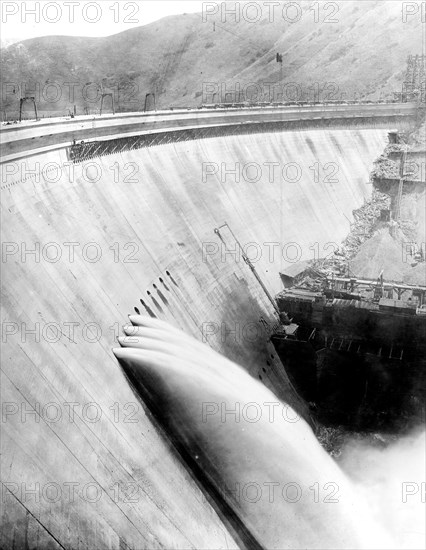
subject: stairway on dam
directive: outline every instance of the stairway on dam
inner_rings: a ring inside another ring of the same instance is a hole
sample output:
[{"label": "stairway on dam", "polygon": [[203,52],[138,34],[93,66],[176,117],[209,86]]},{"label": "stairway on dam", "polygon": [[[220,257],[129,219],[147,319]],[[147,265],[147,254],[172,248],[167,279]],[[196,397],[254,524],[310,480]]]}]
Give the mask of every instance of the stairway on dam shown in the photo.
[{"label": "stairway on dam", "polygon": [[[238,544],[238,536],[208,500],[139,398],[133,392],[111,350],[129,314],[136,310],[170,322],[243,366],[254,377],[263,381],[277,396],[303,412],[303,404],[293,392],[284,371],[267,340],[277,319],[274,309],[246,263],[230,252],[237,244],[225,227],[218,235],[213,231],[226,221],[243,246],[254,243],[249,252],[258,273],[272,295],[280,290],[279,270],[300,250],[302,259],[313,259],[314,250],[326,251],[327,243],[339,244],[348,232],[353,210],[370,196],[369,171],[386,144],[388,129],[354,127],[347,129],[307,130],[236,136],[170,144],[101,157],[86,164],[71,165],[64,149],[26,158],[3,166],[2,192],[3,248],[2,312],[3,332],[2,397],[7,406],[2,424],[2,547],[85,548],[231,548]],[[234,170],[240,162],[240,182],[230,173],[225,179],[223,169]],[[271,182],[268,163],[277,163],[276,175]],[[287,180],[280,175],[287,164]],[[75,497],[71,494],[70,484],[75,484]]]}]

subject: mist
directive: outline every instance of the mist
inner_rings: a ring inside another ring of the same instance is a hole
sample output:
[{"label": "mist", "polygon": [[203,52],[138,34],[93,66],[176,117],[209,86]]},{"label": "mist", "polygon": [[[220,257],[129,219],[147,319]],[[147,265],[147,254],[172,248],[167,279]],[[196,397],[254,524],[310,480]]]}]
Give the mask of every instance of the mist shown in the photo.
[{"label": "mist", "polygon": [[418,549],[425,547],[425,492],[426,436],[424,428],[418,428],[409,434],[400,437],[385,447],[372,446],[371,440],[353,440],[346,445],[342,451],[342,458],[339,464],[353,482],[361,498],[367,503],[376,520],[391,536],[397,549]]}]

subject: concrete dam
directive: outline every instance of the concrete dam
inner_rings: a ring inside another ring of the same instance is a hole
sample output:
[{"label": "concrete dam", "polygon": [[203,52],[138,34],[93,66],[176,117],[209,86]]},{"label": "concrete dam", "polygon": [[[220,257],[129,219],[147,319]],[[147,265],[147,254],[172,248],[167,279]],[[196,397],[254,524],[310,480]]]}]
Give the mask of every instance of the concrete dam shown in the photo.
[{"label": "concrete dam", "polygon": [[[152,413],[133,390],[112,351],[131,313],[167,321],[242,366],[249,374],[307,418],[307,408],[294,390],[268,338],[279,318],[269,298],[281,289],[279,270],[284,264],[328,253],[327,247],[339,244],[349,230],[353,210],[370,197],[369,172],[386,145],[388,132],[414,117],[410,104],[393,117],[394,106],[364,106],[364,113],[354,117],[349,105],[333,111],[334,120],[309,109],[297,114],[273,113],[260,132],[243,130],[266,117],[254,111],[234,114],[178,113],[148,115],[144,119],[118,116],[115,123],[100,118],[24,125],[3,132],[4,157],[2,167],[3,272],[2,283],[2,528],[1,548],[234,548],[247,540],[203,491],[203,484],[194,477]],[[128,139],[162,133],[162,140],[133,149]],[[163,139],[183,131],[194,133],[190,137]],[[75,161],[72,150],[91,153]],[[256,266],[253,273],[238,245]],[[210,125],[218,135],[203,134]]]}]

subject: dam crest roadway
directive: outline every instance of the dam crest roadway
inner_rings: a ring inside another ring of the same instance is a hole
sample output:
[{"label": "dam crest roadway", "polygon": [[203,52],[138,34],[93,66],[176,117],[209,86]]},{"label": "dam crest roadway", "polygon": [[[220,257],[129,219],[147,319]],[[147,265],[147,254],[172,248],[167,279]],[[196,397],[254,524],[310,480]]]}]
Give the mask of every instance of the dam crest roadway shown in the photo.
[{"label": "dam crest roadway", "polygon": [[[282,130],[287,123],[297,123],[325,125],[343,121],[352,125],[387,126],[391,120],[402,123],[408,119],[416,117],[417,108],[415,103],[389,103],[325,104],[315,104],[304,106],[268,107],[256,108],[220,108],[212,110],[194,109],[160,111],[153,113],[130,113],[115,115],[66,117],[52,120],[42,119],[38,121],[19,123],[19,126],[2,127],[3,163],[33,154],[61,148],[74,141],[105,140],[167,132],[173,135],[185,130],[197,130],[234,127],[237,134],[243,131],[235,125],[257,125],[261,126],[283,123]],[[252,132],[257,128],[252,126]]]}]

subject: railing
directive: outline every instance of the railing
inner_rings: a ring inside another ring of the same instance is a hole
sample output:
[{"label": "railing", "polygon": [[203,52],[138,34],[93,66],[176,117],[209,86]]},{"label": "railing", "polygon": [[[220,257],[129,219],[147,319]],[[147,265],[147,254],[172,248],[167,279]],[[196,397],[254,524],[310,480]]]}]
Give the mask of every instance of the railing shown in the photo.
[{"label": "railing", "polygon": [[298,101],[276,102],[257,102],[251,103],[247,102],[241,103],[227,103],[205,104],[200,105],[197,109],[207,109],[230,108],[236,109],[281,107],[302,106],[314,106],[361,105],[386,104],[390,104],[407,103],[407,101],[403,102],[397,99],[389,99],[387,100],[376,100],[378,101],[366,100],[362,101],[356,100],[349,100],[311,101]]},{"label": "railing", "polygon": [[[374,101],[368,100],[361,101],[359,100],[352,100],[308,101],[267,102],[222,103],[210,104],[203,104],[196,106],[173,106],[163,107],[150,111],[141,111],[151,113],[164,112],[187,111],[197,111],[223,109],[266,109],[288,107],[308,107],[331,106],[360,105],[358,106],[376,105],[393,105],[413,103],[396,99]],[[68,117],[72,114],[70,109],[65,109],[58,111],[39,111],[39,119],[50,119],[64,117]],[[19,120],[19,109],[10,111],[5,109],[1,111],[1,118],[2,122],[11,122]],[[88,109],[76,116],[99,116],[101,113],[100,108]],[[26,120],[33,120],[32,114],[23,110],[22,118]],[[124,111],[116,110],[116,115],[124,115],[129,114],[129,111]],[[107,116],[113,113],[106,113]]]},{"label": "railing", "polygon": [[[69,148],[74,143],[84,143],[73,159],[78,161],[99,154],[109,154],[117,150],[177,141],[236,134],[269,132],[318,127],[346,127],[353,124],[358,125],[388,127],[388,125],[405,124],[417,115],[417,108],[415,104],[371,104],[367,103],[352,105],[343,103],[332,105],[318,104],[311,106],[267,106],[263,108],[248,108],[207,110],[187,110],[127,113],[94,117],[86,116],[67,117],[55,120],[21,124],[4,125],[2,132],[2,162],[9,162],[33,154],[40,154],[51,150]],[[114,143],[106,144],[107,140]]]}]

